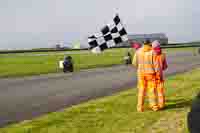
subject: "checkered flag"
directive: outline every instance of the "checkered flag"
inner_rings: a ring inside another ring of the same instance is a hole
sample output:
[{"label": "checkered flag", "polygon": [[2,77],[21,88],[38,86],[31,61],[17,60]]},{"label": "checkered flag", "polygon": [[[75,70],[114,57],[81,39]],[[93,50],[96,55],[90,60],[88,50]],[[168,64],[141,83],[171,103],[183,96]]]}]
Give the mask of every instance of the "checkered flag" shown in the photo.
[{"label": "checkered flag", "polygon": [[118,15],[116,15],[111,23],[108,24],[102,28],[100,33],[95,34],[89,37],[88,38],[88,42],[90,46],[90,49],[92,49],[92,52],[97,53],[99,53],[104,50],[108,48],[110,48],[116,46],[116,45],[129,40],[128,39],[127,33],[121,22],[121,21]]}]

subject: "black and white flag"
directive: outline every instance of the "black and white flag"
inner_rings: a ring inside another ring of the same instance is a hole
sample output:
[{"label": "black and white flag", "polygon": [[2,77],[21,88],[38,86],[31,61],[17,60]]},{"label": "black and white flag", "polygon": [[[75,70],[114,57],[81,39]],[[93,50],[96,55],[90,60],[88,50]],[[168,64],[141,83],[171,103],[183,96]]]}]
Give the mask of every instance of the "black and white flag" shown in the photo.
[{"label": "black and white flag", "polygon": [[110,48],[116,46],[116,45],[129,40],[128,39],[127,33],[123,25],[122,24],[120,19],[118,15],[116,15],[111,23],[108,24],[101,29],[101,32],[100,32],[89,37],[88,38],[88,42],[90,46],[90,49],[92,49],[92,52],[97,53],[99,53],[108,48]]}]

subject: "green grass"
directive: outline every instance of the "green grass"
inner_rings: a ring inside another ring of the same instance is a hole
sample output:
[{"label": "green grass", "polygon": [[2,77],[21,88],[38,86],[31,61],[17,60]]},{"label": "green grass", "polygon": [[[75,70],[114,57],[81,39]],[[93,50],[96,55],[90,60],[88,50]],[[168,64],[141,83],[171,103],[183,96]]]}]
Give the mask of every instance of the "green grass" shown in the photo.
[{"label": "green grass", "polygon": [[[58,62],[59,60],[63,60],[65,53],[63,52],[58,52],[62,54],[60,55],[55,55],[56,52],[50,52],[48,53],[52,55],[42,56],[30,56],[30,54],[24,54],[28,56],[19,56],[23,54],[8,54],[0,55],[1,60],[0,61],[0,77],[8,77],[21,76],[34,75],[50,73],[61,72],[62,70],[58,68]],[[127,49],[110,49],[112,50],[107,50],[102,54],[93,54],[88,52],[83,54],[83,53],[75,55],[71,55],[73,59],[74,63],[75,71],[79,71],[81,69],[85,69],[98,67],[102,67],[109,66],[117,64],[122,64],[123,62],[123,57],[125,54]]]},{"label": "green grass", "polygon": [[158,112],[153,112],[147,108],[145,108],[145,112],[140,113],[136,111],[136,99],[137,93],[136,89],[132,89],[107,97],[89,101],[89,102],[78,105],[71,107],[59,112],[50,113],[46,115],[36,119],[22,122],[18,124],[11,125],[7,127],[0,129],[0,133],[151,133],[149,132],[158,133],[181,133],[188,132],[187,130],[186,117],[192,100],[195,96],[199,90],[200,82],[200,69],[197,69],[190,72],[169,77],[166,81],[166,98],[167,100],[166,105],[166,109]]},{"label": "green grass", "polygon": [[[15,77],[24,76],[35,75],[51,73],[57,73],[62,71],[62,70],[58,68],[58,62],[59,60],[63,60],[64,55],[66,55],[65,52],[40,52],[38,53],[29,53],[19,54],[21,53],[15,54],[0,54],[0,77]],[[82,69],[86,69],[98,67],[104,67],[119,64],[123,64],[123,57],[125,54],[127,50],[127,48],[121,48],[117,49],[111,49],[107,50],[101,54],[96,55],[88,52],[89,53],[82,53],[75,55],[71,55],[74,61],[75,72],[76,71],[78,71]],[[193,48],[182,48],[178,49],[165,49],[166,52],[169,53],[180,51],[191,51],[195,49]],[[30,56],[33,54],[47,54],[47,53],[51,55],[43,56]],[[56,55],[56,53],[62,54],[60,55]],[[22,55],[26,55],[27,56],[22,56]]]},{"label": "green grass", "polygon": [[198,48],[193,47],[189,47],[187,48],[168,48],[163,50],[166,52],[171,52],[184,51],[192,51],[193,53],[193,51],[197,52],[198,50]]}]

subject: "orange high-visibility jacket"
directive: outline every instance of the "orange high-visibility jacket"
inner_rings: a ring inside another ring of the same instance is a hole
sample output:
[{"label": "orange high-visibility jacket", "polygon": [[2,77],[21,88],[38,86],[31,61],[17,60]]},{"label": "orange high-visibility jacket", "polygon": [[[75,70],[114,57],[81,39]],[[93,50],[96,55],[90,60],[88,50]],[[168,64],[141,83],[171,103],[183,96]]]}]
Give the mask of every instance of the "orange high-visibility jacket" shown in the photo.
[{"label": "orange high-visibility jacket", "polygon": [[157,77],[160,77],[161,80],[163,80],[163,71],[167,69],[168,65],[167,66],[166,56],[163,52],[162,54],[156,55],[154,56],[155,60],[154,58],[155,64],[154,62]]},{"label": "orange high-visibility jacket", "polygon": [[137,68],[138,74],[154,74],[155,72],[154,58],[154,54],[150,46],[146,45],[145,45],[137,51],[136,52],[136,53],[133,60],[133,66],[134,64]]}]

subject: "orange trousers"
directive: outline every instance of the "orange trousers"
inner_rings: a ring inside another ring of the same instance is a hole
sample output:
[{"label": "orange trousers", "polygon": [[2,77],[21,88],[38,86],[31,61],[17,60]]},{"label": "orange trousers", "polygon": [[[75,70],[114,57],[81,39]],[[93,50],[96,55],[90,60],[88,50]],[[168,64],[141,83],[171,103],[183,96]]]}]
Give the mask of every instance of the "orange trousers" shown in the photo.
[{"label": "orange trousers", "polygon": [[156,86],[157,100],[158,105],[160,109],[164,108],[165,104],[165,100],[164,89],[164,80],[156,79]]},{"label": "orange trousers", "polygon": [[137,111],[142,112],[144,111],[144,104],[146,92],[148,95],[149,104],[150,108],[154,111],[157,111],[158,110],[156,94],[156,78],[155,74],[138,74],[138,96]]}]

